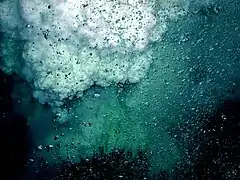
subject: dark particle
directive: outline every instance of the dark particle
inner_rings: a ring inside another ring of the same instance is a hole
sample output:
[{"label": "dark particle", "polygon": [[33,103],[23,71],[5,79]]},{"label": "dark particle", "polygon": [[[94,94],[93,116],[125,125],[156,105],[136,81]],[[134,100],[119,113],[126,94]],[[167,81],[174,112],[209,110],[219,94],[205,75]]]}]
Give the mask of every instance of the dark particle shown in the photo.
[{"label": "dark particle", "polygon": [[55,135],[53,139],[56,140],[60,137],[57,135],[56,136]]}]

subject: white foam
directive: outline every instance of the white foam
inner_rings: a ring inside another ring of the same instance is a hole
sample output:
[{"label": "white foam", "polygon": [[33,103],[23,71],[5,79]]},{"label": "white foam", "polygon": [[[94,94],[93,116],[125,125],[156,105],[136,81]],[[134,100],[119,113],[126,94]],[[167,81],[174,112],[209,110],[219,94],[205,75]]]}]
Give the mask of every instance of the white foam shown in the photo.
[{"label": "white foam", "polygon": [[[152,41],[160,40],[167,27],[167,21],[177,16],[182,13],[183,8],[175,6],[177,2],[182,0],[149,2],[146,0],[117,0],[113,1],[107,0],[70,0],[64,1],[50,0],[20,0],[21,12],[22,17],[29,26],[21,34],[29,40],[24,49],[23,56],[28,67],[35,73],[34,84],[34,95],[43,103],[48,103],[54,105],[62,104],[62,100],[67,98],[80,97],[84,91],[94,84],[103,86],[107,86],[112,83],[125,82],[135,83],[141,80],[146,74],[152,60],[148,44]],[[160,4],[160,10],[153,9],[153,5],[157,3]]]}]

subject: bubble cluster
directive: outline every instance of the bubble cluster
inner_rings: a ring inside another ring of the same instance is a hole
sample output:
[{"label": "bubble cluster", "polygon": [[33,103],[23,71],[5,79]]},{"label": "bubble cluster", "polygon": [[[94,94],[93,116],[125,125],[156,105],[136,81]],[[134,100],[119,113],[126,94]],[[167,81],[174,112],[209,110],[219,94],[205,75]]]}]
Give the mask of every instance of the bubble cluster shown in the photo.
[{"label": "bubble cluster", "polygon": [[35,88],[34,95],[38,99],[43,103],[56,104],[61,104],[63,99],[82,96],[84,90],[95,84],[102,86],[107,86],[112,83],[125,82],[135,83],[141,80],[145,75],[149,67],[152,60],[151,51],[148,47],[150,41],[158,40],[164,32],[166,28],[167,19],[172,12],[168,10],[176,7],[169,5],[162,8],[162,13],[156,13],[151,3],[146,0],[78,0],[57,1],[21,0],[20,3],[22,17],[27,24],[25,29],[22,34],[28,39],[23,54],[26,64],[35,74],[34,84]]}]

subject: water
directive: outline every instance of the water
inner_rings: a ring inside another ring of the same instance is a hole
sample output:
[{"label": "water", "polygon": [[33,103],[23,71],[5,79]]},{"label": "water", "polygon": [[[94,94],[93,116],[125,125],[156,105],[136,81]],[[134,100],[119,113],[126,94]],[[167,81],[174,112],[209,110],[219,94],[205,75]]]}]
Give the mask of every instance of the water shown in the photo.
[{"label": "water", "polygon": [[[171,21],[167,21],[167,28],[164,32],[161,40],[149,42],[146,52],[150,52],[151,64],[145,66],[144,75],[137,83],[131,83],[130,79],[124,82],[114,79],[117,76],[108,77],[113,83],[108,84],[94,83],[79,94],[70,92],[69,98],[59,103],[58,89],[43,89],[40,94],[33,96],[41,85],[36,85],[40,71],[35,72],[22,56],[24,42],[32,38],[22,39],[15,34],[21,33],[18,26],[19,19],[14,19],[15,30],[4,21],[2,16],[1,59],[1,124],[1,142],[3,150],[1,167],[3,179],[41,179],[53,177],[57,179],[105,179],[235,179],[239,178],[239,106],[239,43],[240,39],[239,30],[239,15],[240,5],[238,1],[222,1],[214,2],[184,1],[191,5],[187,14]],[[104,61],[108,60],[112,52],[97,50],[101,57],[108,56]],[[139,52],[139,62],[146,62],[140,59],[145,52]],[[56,78],[56,82],[47,82],[52,87],[59,82]],[[38,51],[30,56],[38,58]],[[115,54],[115,58],[124,58],[124,56]],[[8,162],[14,166],[3,166]],[[1,1],[1,8],[6,8]],[[134,52],[127,59],[135,56]],[[137,72],[143,69],[137,69],[132,75]],[[47,102],[45,105],[39,102]],[[101,81],[102,77],[96,80]]]}]

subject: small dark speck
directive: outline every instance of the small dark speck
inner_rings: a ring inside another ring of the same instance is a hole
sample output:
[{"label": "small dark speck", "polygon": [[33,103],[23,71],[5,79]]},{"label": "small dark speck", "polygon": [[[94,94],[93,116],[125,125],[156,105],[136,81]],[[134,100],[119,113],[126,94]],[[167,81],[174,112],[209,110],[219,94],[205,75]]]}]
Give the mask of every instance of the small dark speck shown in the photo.
[{"label": "small dark speck", "polygon": [[51,9],[51,5],[48,5],[48,9]]}]

